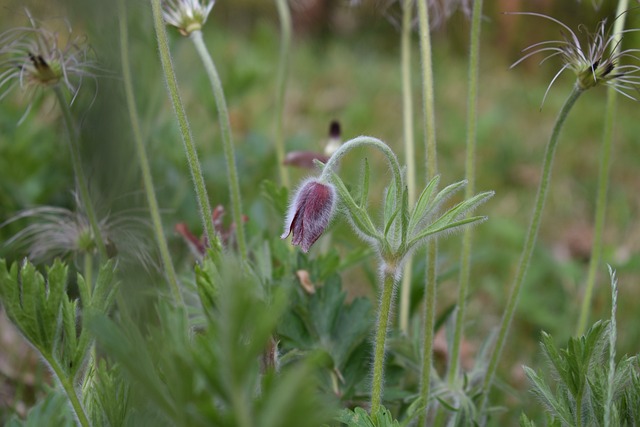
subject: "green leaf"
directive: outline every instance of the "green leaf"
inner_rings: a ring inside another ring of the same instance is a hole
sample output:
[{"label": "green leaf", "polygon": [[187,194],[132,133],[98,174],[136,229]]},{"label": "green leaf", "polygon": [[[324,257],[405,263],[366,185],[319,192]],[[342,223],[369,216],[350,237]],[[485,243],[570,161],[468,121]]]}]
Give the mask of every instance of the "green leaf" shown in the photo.
[{"label": "green leaf", "polygon": [[331,377],[337,375],[335,371],[344,375],[344,383],[337,384],[344,399],[349,399],[356,386],[363,378],[359,373],[368,371],[368,366],[362,363],[361,347],[367,346],[373,321],[373,308],[368,298],[356,298],[348,304],[346,300],[347,294],[342,291],[339,276],[334,275],[321,286],[316,286],[316,294],[310,295],[300,291],[291,310],[286,311],[277,331],[283,343],[283,351],[295,351],[309,353],[320,351],[330,356],[332,363],[325,368],[324,377],[327,381],[323,386],[333,392],[336,386],[330,382]]},{"label": "green leaf", "polygon": [[52,390],[47,396],[40,400],[34,407],[30,409],[25,420],[21,420],[16,416],[12,417],[4,427],[71,427],[76,425],[69,405],[65,395]]},{"label": "green leaf", "polygon": [[415,228],[422,219],[424,218],[428,211],[429,206],[433,193],[437,187],[440,180],[440,175],[435,175],[423,190],[420,195],[416,203],[416,205],[410,217],[408,229],[408,234],[412,234]]},{"label": "green leaf", "polygon": [[459,203],[447,211],[434,221],[416,233],[411,239],[408,244],[409,247],[419,243],[427,237],[466,225],[486,219],[486,217],[478,216],[479,217],[463,218],[467,213],[473,210],[488,199],[493,196],[494,192],[485,192],[476,195],[469,199]]},{"label": "green leaf", "polygon": [[0,295],[6,308],[9,318],[15,323],[25,336],[45,357],[52,355],[62,303],[62,298],[66,296],[67,267],[57,259],[47,271],[47,280],[41,275],[31,263],[26,260],[19,266],[15,262],[8,272],[4,259],[0,264]]},{"label": "green leaf", "polygon": [[536,424],[531,420],[523,413],[522,413],[519,421],[520,425],[520,427],[536,427]]},{"label": "green leaf", "polygon": [[287,211],[288,201],[288,188],[279,185],[272,181],[268,180],[263,180],[260,184],[260,188],[262,196],[266,199],[275,210],[278,214],[282,215]]},{"label": "green leaf", "polygon": [[213,260],[214,256],[210,248],[202,261],[202,262],[195,266],[195,274],[197,290],[204,313],[208,316],[211,316],[216,306],[219,292],[218,285],[221,281],[217,268]]},{"label": "green leaf", "polygon": [[562,402],[557,399],[549,387],[539,375],[533,370],[525,366],[523,368],[527,377],[532,384],[532,388],[530,391],[538,397],[548,411],[568,425],[572,425],[574,421],[572,415],[571,409],[567,407]]},{"label": "green leaf", "polygon": [[351,222],[357,231],[364,236],[375,240],[379,240],[380,236],[369,216],[368,212],[357,204],[344,184],[337,174],[332,173],[332,180],[336,187],[340,199],[348,211]]},{"label": "green leaf", "polygon": [[340,422],[345,424],[349,427],[400,427],[400,423],[392,418],[390,411],[383,407],[382,407],[374,414],[369,415],[363,408],[357,407],[353,410],[343,409],[339,414],[336,419]]}]

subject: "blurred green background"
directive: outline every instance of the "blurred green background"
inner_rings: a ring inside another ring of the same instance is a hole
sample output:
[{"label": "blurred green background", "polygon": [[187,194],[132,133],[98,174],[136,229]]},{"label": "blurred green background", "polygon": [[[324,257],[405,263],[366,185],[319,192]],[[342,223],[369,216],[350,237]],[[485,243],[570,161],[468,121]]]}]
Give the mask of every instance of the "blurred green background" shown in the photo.
[{"label": "blurred green background", "polygon": [[[501,1],[486,1],[481,47],[477,176],[477,190],[495,190],[496,196],[478,211],[491,219],[476,228],[470,301],[466,337],[476,348],[499,321],[529,221],[545,146],[558,111],[574,82],[569,72],[555,83],[541,110],[540,105],[548,83],[561,65],[554,59],[538,67],[541,57],[532,58],[510,71],[509,66],[520,57],[520,50],[534,42],[561,38],[560,27],[540,18],[504,15],[503,11],[530,11],[550,14],[574,28],[594,29],[600,19],[613,19],[614,1],[605,1],[597,11],[590,1]],[[397,4],[385,9],[380,3],[366,0],[353,7],[346,0],[308,1],[291,1],[296,26],[286,100],[285,129],[287,150],[323,150],[330,120],[340,120],[345,140],[364,133],[387,141],[402,159],[402,117]],[[567,121],[556,156],[552,182],[537,247],[521,297],[499,373],[505,385],[498,400],[510,408],[509,416],[518,416],[520,408],[535,404],[526,394],[526,382],[520,365],[541,366],[538,340],[541,329],[550,332],[561,345],[575,331],[590,249],[606,90],[599,88],[583,94]],[[260,182],[278,178],[273,144],[275,84],[280,36],[274,3],[266,0],[217,1],[203,34],[221,74],[230,111],[250,242],[279,238],[282,213],[274,212],[260,194]],[[44,24],[63,27],[67,18],[75,33],[86,34],[104,71],[96,81],[85,80],[82,94],[72,109],[82,124],[82,140],[87,169],[99,210],[104,213],[144,207],[144,197],[121,88],[116,11],[109,2],[0,0],[0,31],[27,23],[23,9],[26,5]],[[183,220],[195,231],[199,230],[197,207],[178,130],[165,90],[147,1],[129,1],[131,49],[138,106],[167,233],[180,270],[187,274],[193,261],[173,226]],[[31,101],[16,90],[0,101],[0,224],[23,209],[47,204],[72,208],[72,169],[56,105],[48,94],[38,97],[23,123],[16,125]],[[610,296],[605,262],[611,264],[619,275],[618,354],[640,352],[640,324],[636,302],[640,296],[640,225],[637,220],[640,207],[638,104],[619,96],[603,257],[591,321],[609,316]],[[443,185],[464,178],[468,19],[459,10],[433,31],[439,167]],[[214,100],[193,46],[170,29],[172,53],[184,101],[201,158],[212,205],[228,203],[226,176]],[[441,311],[456,300],[459,239],[456,235],[441,242],[439,306]],[[425,176],[417,37],[413,37],[413,77],[418,176]],[[374,259],[370,259],[346,274],[345,282],[352,295],[371,294]],[[377,153],[361,152],[372,162],[372,202],[376,203],[390,176]],[[2,244],[27,224],[18,221],[0,229],[0,256],[14,261],[25,255],[20,248]],[[363,245],[342,221],[335,221],[332,239],[341,252]],[[344,160],[341,171],[347,182],[357,185],[362,162],[354,153]],[[639,27],[640,10],[629,12],[627,28]],[[415,313],[420,313],[420,276],[415,279]],[[639,34],[628,34],[623,47],[639,47]],[[295,182],[311,172],[291,170]],[[416,270],[423,268],[422,254],[417,254]]]}]

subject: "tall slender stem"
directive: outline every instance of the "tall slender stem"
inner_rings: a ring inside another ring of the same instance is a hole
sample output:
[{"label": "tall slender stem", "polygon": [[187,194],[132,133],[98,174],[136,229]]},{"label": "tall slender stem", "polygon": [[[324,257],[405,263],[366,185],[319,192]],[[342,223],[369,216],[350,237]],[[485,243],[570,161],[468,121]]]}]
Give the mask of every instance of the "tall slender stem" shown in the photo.
[{"label": "tall slender stem", "polygon": [[222,136],[223,148],[227,168],[233,221],[234,219],[237,242],[239,251],[243,259],[247,260],[247,249],[244,228],[244,224],[242,218],[242,206],[240,188],[236,164],[235,154],[228,111],[223,89],[221,82],[214,63],[204,43],[201,31],[197,30],[192,32],[190,36],[201,59],[211,84],[218,111],[219,121]]},{"label": "tall slender stem", "polygon": [[[420,50],[422,69],[422,89],[426,152],[427,182],[437,175],[437,161],[433,71],[429,21],[429,14],[427,0],[418,0],[418,11],[420,42]],[[437,239],[429,239],[427,246],[427,267],[425,284],[424,335],[422,373],[420,396],[426,409],[419,415],[418,425],[424,425],[425,423],[430,391],[432,355],[435,319],[436,293],[436,285]]]},{"label": "tall slender stem", "polygon": [[375,342],[373,370],[373,377],[371,397],[371,414],[375,414],[380,409],[382,397],[382,393],[384,378],[384,364],[386,339],[395,284],[395,272],[391,266],[385,266],[382,280],[383,284],[378,313],[378,319]]},{"label": "tall slender stem", "polygon": [[76,420],[81,427],[90,427],[90,422],[78,396],[73,384],[73,380],[67,377],[57,360],[53,356],[49,355],[44,357],[45,358],[62,386],[76,416]]},{"label": "tall slender stem", "polygon": [[[596,207],[592,249],[585,288],[576,334],[580,336],[584,334],[589,315],[593,291],[601,259],[603,242],[603,232],[606,214],[609,174],[613,141],[613,124],[616,112],[616,104],[617,92],[612,87],[608,87],[603,137],[600,158]],[[615,39],[610,45],[619,52],[621,48],[620,42],[624,28],[626,15],[624,12],[628,9],[628,0],[620,0],[618,3],[613,32]]]},{"label": "tall slender stem", "polygon": [[124,0],[118,0],[121,59],[124,86],[127,104],[138,160],[142,173],[143,182],[155,235],[166,275],[169,282],[174,299],[182,305],[183,299],[179,289],[177,277],[171,257],[161,221],[157,199],[155,194],[153,180],[146,151],[144,146],[140,123],[136,107],[133,88],[133,82],[129,57],[127,19],[126,10]]},{"label": "tall slender stem", "polygon": [[[402,95],[403,103],[403,136],[405,153],[406,173],[406,180],[409,206],[411,207],[415,204],[416,194],[416,178],[414,129],[411,72],[411,45],[413,0],[403,0],[403,10],[401,44]],[[410,304],[410,297],[412,273],[412,259],[410,255],[405,262],[401,289],[399,315],[399,327],[401,332],[408,333]]]},{"label": "tall slender stem", "polygon": [[[475,192],[475,160],[477,125],[478,76],[480,49],[480,37],[483,0],[474,0],[470,40],[468,88],[468,103],[465,175],[467,182],[465,189],[465,199],[471,198]],[[467,227],[464,231],[462,246],[459,292],[456,313],[454,337],[449,361],[448,382],[450,386],[454,385],[459,372],[461,344],[462,340],[470,273],[470,264],[472,240],[472,227]]]},{"label": "tall slender stem", "polygon": [[289,180],[289,169],[284,165],[285,153],[284,124],[284,117],[285,99],[287,84],[287,78],[288,74],[292,27],[291,16],[287,0],[276,0],[276,3],[279,16],[281,32],[280,57],[277,78],[276,101],[275,140],[276,154],[280,176],[281,185],[288,187],[290,183]]},{"label": "tall slender stem", "polygon": [[204,230],[210,246],[216,254],[221,254],[222,246],[213,226],[212,217],[212,212],[196,148],[194,143],[186,114],[179,92],[171,58],[166,31],[163,20],[160,0],[151,0],[154,24],[161,62],[171,102],[178,121],[187,159],[195,189]]},{"label": "tall slender stem", "polygon": [[79,196],[80,202],[86,213],[98,251],[101,259],[106,260],[108,257],[105,244],[100,231],[99,225],[90,197],[88,186],[88,182],[83,170],[78,139],[78,131],[76,128],[67,102],[62,91],[61,87],[58,85],[53,88],[62,111],[65,125],[68,135],[68,140],[75,176],[76,184],[80,192]]},{"label": "tall slender stem", "polygon": [[490,390],[505,341],[516,307],[521,287],[524,281],[535,243],[549,186],[554,156],[559,138],[560,132],[571,109],[583,91],[576,85],[560,110],[549,141],[547,145],[542,169],[542,173],[537,194],[531,221],[518,267],[516,275],[510,289],[506,307],[502,319],[496,343],[492,353],[482,388],[481,416],[484,416]]}]

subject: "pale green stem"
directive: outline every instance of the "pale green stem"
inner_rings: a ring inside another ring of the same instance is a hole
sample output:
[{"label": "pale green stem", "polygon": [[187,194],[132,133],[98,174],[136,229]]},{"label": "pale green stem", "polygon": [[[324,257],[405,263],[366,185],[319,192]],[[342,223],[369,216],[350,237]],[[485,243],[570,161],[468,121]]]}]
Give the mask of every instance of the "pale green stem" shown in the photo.
[{"label": "pale green stem", "polygon": [[135,102],[128,46],[128,35],[126,11],[124,0],[118,0],[120,38],[121,58],[123,79],[129,117],[131,123],[136,151],[141,170],[146,195],[154,231],[167,278],[169,282],[174,299],[182,306],[183,300],[178,284],[177,276],[175,271],[162,225],[159,209],[148,159],[144,144]]},{"label": "pale green stem", "polygon": [[[83,255],[84,260],[83,273],[84,280],[87,286],[87,297],[90,298],[92,293],[93,281],[92,282],[93,270],[93,256],[88,252]],[[85,300],[89,302],[89,299]]]},{"label": "pale green stem", "polygon": [[91,425],[84,409],[81,403],[73,384],[73,379],[67,378],[62,368],[54,357],[47,355],[45,358],[62,386],[76,416],[76,420],[81,427],[88,427]]},{"label": "pale green stem", "polygon": [[559,138],[560,132],[571,109],[583,91],[576,85],[560,110],[549,141],[546,148],[542,172],[531,221],[518,267],[516,275],[510,289],[506,307],[502,319],[496,343],[493,350],[484,380],[482,388],[481,416],[483,417],[497,367],[509,328],[515,311],[521,287],[524,281],[534,247],[549,186],[554,156]]},{"label": "pale green stem", "polygon": [[[474,0],[470,38],[468,102],[466,157],[465,167],[467,184],[465,188],[465,199],[471,198],[475,192],[475,161],[478,112],[477,108],[478,100],[478,82],[480,46],[480,38],[483,0]],[[470,275],[470,264],[472,240],[472,227],[466,227],[463,235],[458,299],[456,313],[454,337],[449,362],[448,381],[449,385],[453,386],[458,376],[460,363],[460,350],[462,341]]]},{"label": "pale green stem", "polygon": [[371,414],[375,414],[380,409],[382,398],[382,392],[384,380],[384,364],[386,339],[395,283],[395,272],[393,266],[385,265],[383,275],[383,284],[378,313],[378,322],[376,330],[373,370],[373,377],[371,397]]},{"label": "pale green stem", "polygon": [[104,260],[108,259],[106,248],[102,237],[97,219],[90,197],[88,186],[88,182],[83,170],[79,146],[78,136],[78,132],[76,128],[67,102],[61,88],[58,84],[53,89],[62,110],[65,125],[68,135],[69,147],[74,170],[76,183],[79,191],[79,198],[87,216],[96,245],[101,259]]},{"label": "pale green stem", "polygon": [[615,348],[617,337],[617,324],[616,320],[617,302],[617,296],[618,292],[617,287],[617,280],[615,276],[615,272],[609,267],[610,278],[611,282],[611,295],[612,299],[609,342],[609,364],[606,399],[604,407],[604,427],[609,427],[611,424],[611,409],[614,391],[615,381],[615,358],[616,352]]},{"label": "pale green stem", "polygon": [[212,217],[212,212],[196,148],[192,136],[185,110],[181,100],[171,58],[165,26],[162,15],[160,0],[151,0],[153,14],[154,26],[157,38],[160,58],[171,102],[178,121],[187,159],[195,189],[204,231],[210,246],[216,254],[221,254],[222,246],[213,226]]},{"label": "pale green stem", "polygon": [[376,138],[367,136],[359,136],[347,141],[338,148],[327,162],[318,180],[328,182],[330,179],[331,173],[335,170],[343,156],[352,149],[363,146],[372,146],[380,150],[386,157],[392,172],[396,189],[396,206],[401,206],[402,202],[403,182],[399,163],[396,156],[390,148],[382,141]]},{"label": "pale green stem", "polygon": [[236,164],[235,154],[228,110],[222,85],[213,60],[209,53],[203,40],[201,31],[197,30],[192,32],[190,36],[201,59],[211,84],[218,111],[219,121],[228,176],[232,216],[236,227],[235,229],[238,249],[243,259],[247,260],[247,249],[244,228],[244,223],[242,219],[242,206],[240,188]]},{"label": "pale green stem", "polygon": [[[595,218],[592,249],[585,288],[576,334],[580,336],[584,334],[588,320],[593,292],[601,259],[603,242],[603,232],[606,214],[610,164],[613,141],[613,124],[616,112],[616,101],[617,93],[614,88],[608,87],[603,138],[601,149]],[[617,9],[613,32],[615,39],[610,45],[619,52],[621,48],[620,41],[624,27],[626,15],[624,12],[628,9],[628,0],[619,0]]]},{"label": "pale green stem", "polygon": [[287,0],[276,0],[276,3],[280,22],[281,34],[280,57],[277,78],[276,100],[275,141],[276,154],[280,176],[281,185],[289,187],[289,169],[284,165],[285,153],[284,122],[285,97],[286,93],[290,51],[292,26],[290,10]]},{"label": "pale green stem", "polygon": [[[429,14],[427,0],[418,0],[418,13],[422,72],[421,76],[422,82],[423,108],[425,135],[427,176],[427,182],[437,175],[437,162],[434,91],[432,58],[429,21]],[[420,395],[425,408],[419,415],[418,425],[424,425],[426,420],[426,409],[428,405],[430,390],[433,342],[435,321],[437,261],[437,239],[430,239],[427,245],[427,267],[425,283],[424,334],[422,372]]]},{"label": "pale green stem", "polygon": [[[411,45],[413,0],[403,0],[403,10],[401,44],[402,97],[403,101],[403,134],[406,169],[406,180],[409,206],[414,207],[416,196],[416,178],[414,129],[411,75]],[[404,272],[401,287],[399,314],[399,328],[402,333],[408,333],[409,324],[410,300],[412,273],[412,257],[408,256],[404,266]]]}]

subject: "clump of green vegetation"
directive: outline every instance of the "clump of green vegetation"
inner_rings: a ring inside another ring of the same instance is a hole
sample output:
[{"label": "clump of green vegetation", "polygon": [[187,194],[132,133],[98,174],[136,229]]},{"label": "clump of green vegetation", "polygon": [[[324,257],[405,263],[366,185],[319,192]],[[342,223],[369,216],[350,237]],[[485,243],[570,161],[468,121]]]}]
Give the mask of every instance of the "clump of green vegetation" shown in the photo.
[{"label": "clump of green vegetation", "polygon": [[[234,20],[246,12],[239,3],[209,0],[151,0],[147,9],[118,0],[113,15],[97,4],[59,2],[54,4],[71,19],[39,21],[30,10],[20,14],[29,24],[0,32],[0,119],[14,134],[0,139],[0,235],[7,237],[0,260],[0,302],[6,315],[42,361],[46,374],[33,384],[8,384],[20,391],[0,416],[8,425],[153,426],[313,426],[504,425],[520,419],[521,425],[633,425],[640,422],[640,369],[637,356],[616,358],[618,319],[617,280],[611,271],[613,305],[609,321],[598,321],[586,331],[602,260],[624,259],[603,243],[605,213],[621,196],[609,184],[614,118],[628,118],[623,108],[616,114],[616,92],[634,100],[640,78],[640,59],[625,20],[634,16],[627,0],[620,0],[611,25],[603,18],[592,35],[541,12],[512,12],[503,17],[530,27],[535,19],[562,27],[562,40],[533,41],[514,66],[539,53],[563,62],[545,91],[536,79],[484,71],[481,59],[506,57],[505,51],[481,49],[483,16],[494,7],[481,1],[397,1],[371,11],[352,2],[350,12],[397,18],[401,35],[363,31],[356,40],[367,40],[366,50],[338,39],[304,39],[301,11],[282,0],[271,4],[280,26],[258,23],[248,32],[220,29],[218,12]],[[554,212],[553,227],[565,227],[581,204],[574,201],[577,183],[595,209],[591,242],[578,248],[574,261],[560,262],[546,247],[555,228],[546,228],[543,211]],[[587,146],[600,117],[605,129],[598,173],[576,159],[584,180],[551,182],[553,164],[586,155],[592,150],[562,150],[572,139]],[[453,43],[433,31],[448,19],[470,20],[468,61],[454,54]],[[507,359],[529,366],[523,372],[536,399],[522,410],[520,389]],[[532,150],[548,127],[550,131],[540,173],[523,173],[522,159],[539,157]],[[313,148],[305,129],[331,122],[326,151]],[[530,109],[518,95],[535,86],[530,96],[558,117],[511,114]],[[576,77],[563,104],[550,88],[568,68]],[[543,326],[542,347],[547,365],[538,365],[530,343]],[[509,82],[510,92],[488,102],[493,81]],[[308,14],[332,21],[332,10],[320,1]],[[581,300],[581,310],[547,304],[552,299]],[[31,153],[60,141],[68,147],[36,158]],[[529,228],[523,232],[524,216],[537,183]],[[85,37],[69,29],[76,28],[104,27]],[[412,109],[419,92],[422,110],[417,121]],[[569,215],[557,207],[572,196]],[[592,15],[592,8],[577,3],[570,6]],[[607,87],[606,103],[597,97],[600,86]],[[304,178],[295,165],[315,171]],[[461,231],[463,241],[443,238]],[[582,120],[579,128],[571,127],[574,114]],[[467,119],[462,122],[459,111],[467,105]],[[391,142],[403,136],[402,149]]]}]

